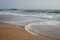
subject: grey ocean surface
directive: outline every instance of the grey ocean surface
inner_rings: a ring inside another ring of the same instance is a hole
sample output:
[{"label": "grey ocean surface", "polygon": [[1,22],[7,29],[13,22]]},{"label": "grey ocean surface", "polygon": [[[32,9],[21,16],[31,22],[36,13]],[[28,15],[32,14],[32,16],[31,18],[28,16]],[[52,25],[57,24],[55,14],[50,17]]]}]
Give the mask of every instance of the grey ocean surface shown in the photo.
[{"label": "grey ocean surface", "polygon": [[41,13],[43,12],[40,13],[38,10],[37,13],[35,9],[35,11],[31,10],[27,12],[28,11],[15,10],[6,10],[2,11],[1,9],[0,14],[0,23],[6,23],[10,24],[19,25],[25,26],[25,30],[35,35],[43,35],[55,38],[60,39],[60,13],[59,13],[55,11],[55,13],[52,12],[54,11],[51,11],[52,13],[47,12],[43,13],[45,12]]}]

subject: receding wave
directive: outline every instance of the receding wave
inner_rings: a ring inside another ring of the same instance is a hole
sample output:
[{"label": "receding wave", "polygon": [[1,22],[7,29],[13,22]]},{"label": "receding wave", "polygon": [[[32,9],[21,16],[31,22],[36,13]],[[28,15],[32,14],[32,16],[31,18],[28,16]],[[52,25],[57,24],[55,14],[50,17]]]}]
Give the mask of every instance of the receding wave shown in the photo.
[{"label": "receding wave", "polygon": [[[56,38],[59,38],[60,40],[60,15],[58,14],[54,14],[52,13],[53,14],[45,13],[39,13],[41,14],[37,13],[33,14],[34,13],[23,13],[25,12],[21,13],[23,12],[17,13],[18,12],[13,12],[9,11],[11,12],[7,11],[2,12],[4,11],[0,11],[0,23],[7,23],[16,25],[20,25],[25,26],[26,31],[28,31],[34,34],[39,35],[41,34],[44,35]],[[56,35],[56,36],[55,37],[55,35]]]},{"label": "receding wave", "polygon": [[48,21],[50,22],[44,22],[36,23],[32,23],[27,26],[25,26],[25,29],[29,32],[35,35],[43,35],[51,37],[60,39],[60,22],[52,21]]}]

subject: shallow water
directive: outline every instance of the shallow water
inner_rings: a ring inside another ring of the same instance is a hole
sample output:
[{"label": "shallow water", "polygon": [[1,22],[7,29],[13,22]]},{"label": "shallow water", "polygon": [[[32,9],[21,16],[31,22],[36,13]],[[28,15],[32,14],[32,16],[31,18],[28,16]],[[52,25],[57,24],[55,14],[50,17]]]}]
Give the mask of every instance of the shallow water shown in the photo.
[{"label": "shallow water", "polygon": [[4,11],[0,11],[0,23],[7,23],[16,25],[20,25],[25,26],[26,31],[28,31],[38,35],[43,34],[41,35],[50,36],[51,37],[60,39],[60,14],[52,13],[37,13],[23,12],[18,12]]}]

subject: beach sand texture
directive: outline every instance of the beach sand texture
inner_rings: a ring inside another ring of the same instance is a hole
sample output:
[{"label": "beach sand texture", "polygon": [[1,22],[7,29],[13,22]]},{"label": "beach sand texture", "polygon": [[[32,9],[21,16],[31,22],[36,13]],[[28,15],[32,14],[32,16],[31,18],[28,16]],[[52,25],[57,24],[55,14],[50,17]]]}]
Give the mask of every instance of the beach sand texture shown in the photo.
[{"label": "beach sand texture", "polygon": [[42,36],[38,36],[28,33],[30,32],[25,31],[24,27],[22,26],[18,26],[7,24],[0,24],[0,40],[56,40],[56,39],[44,36],[40,35]]}]

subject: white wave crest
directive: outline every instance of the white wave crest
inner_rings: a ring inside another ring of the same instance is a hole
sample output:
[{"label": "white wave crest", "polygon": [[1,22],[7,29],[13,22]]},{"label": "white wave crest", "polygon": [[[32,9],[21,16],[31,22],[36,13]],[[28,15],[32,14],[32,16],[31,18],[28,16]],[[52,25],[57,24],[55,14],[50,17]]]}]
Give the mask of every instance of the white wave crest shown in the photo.
[{"label": "white wave crest", "polygon": [[[16,25],[20,25],[25,26],[25,29],[30,32],[34,34],[38,34],[36,35],[41,34],[48,36],[56,38],[60,38],[60,21],[56,21],[56,20],[60,20],[60,15],[52,15],[48,14],[50,15],[44,14],[38,14],[40,15],[36,14],[32,15],[34,14],[25,14],[19,13],[21,14],[9,12],[0,12],[0,23],[7,23]],[[45,19],[46,19],[46,20],[45,21]],[[49,19],[49,20],[48,21],[48,19]],[[53,20],[50,20],[51,19]],[[55,35],[56,35],[56,36],[55,37]]]},{"label": "white wave crest", "polygon": [[[45,22],[35,23],[31,23],[27,26],[25,26],[25,30],[35,35],[43,35],[51,37],[60,39],[60,22],[53,21],[55,22]],[[56,36],[55,37],[55,35],[56,35]]]}]

